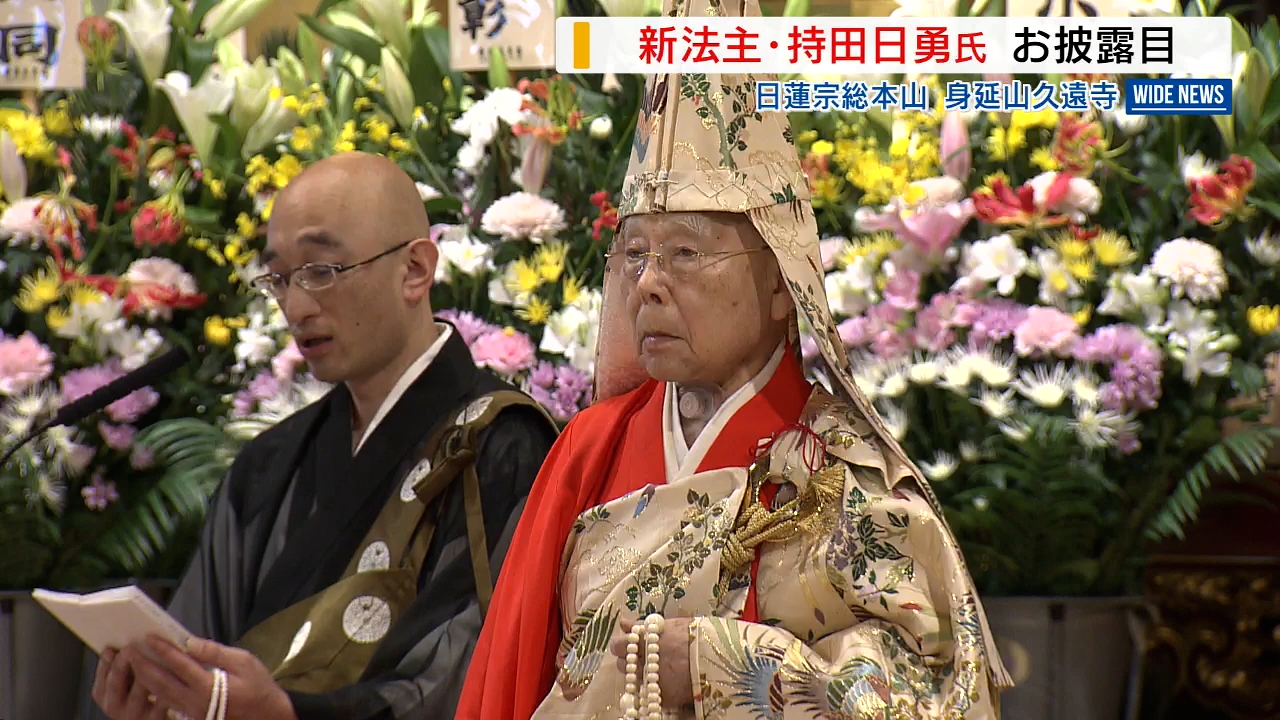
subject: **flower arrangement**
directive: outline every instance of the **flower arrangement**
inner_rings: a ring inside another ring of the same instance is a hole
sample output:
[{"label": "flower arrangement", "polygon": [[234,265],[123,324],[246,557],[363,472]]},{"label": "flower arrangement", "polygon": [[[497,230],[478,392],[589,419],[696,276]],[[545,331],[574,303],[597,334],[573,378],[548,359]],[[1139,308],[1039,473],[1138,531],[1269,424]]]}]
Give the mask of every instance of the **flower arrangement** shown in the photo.
[{"label": "flower arrangement", "polygon": [[[857,380],[934,484],[984,591],[997,594],[1110,594],[1130,590],[1145,539],[1181,534],[1211,480],[1259,472],[1280,435],[1275,425],[1250,424],[1229,433],[1223,425],[1233,419],[1256,420],[1266,411],[1267,363],[1280,348],[1276,300],[1280,295],[1280,206],[1270,200],[1280,183],[1274,124],[1280,117],[1280,28],[1273,20],[1251,38],[1238,27],[1237,114],[1232,118],[1142,118],[1115,111],[1094,117],[1048,111],[982,115],[956,113],[799,117],[802,158],[814,186],[828,269],[826,285],[842,339],[851,351]],[[930,77],[940,98],[944,81]]]}]

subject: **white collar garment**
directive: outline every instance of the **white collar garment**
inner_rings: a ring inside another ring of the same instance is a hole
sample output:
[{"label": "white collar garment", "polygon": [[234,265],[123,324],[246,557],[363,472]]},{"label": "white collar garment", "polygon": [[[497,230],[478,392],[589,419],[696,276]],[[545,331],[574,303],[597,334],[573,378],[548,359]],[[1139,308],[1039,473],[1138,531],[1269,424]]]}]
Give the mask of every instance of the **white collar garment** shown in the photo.
[{"label": "white collar garment", "polygon": [[686,442],[679,413],[677,388],[675,383],[668,382],[665,389],[663,422],[666,472],[669,483],[694,474],[706,453],[721,431],[738,410],[762,390],[772,377],[781,362],[786,346],[785,341],[777,348],[769,361],[756,376],[726,399],[699,434],[691,446]]},{"label": "white collar garment", "polygon": [[405,371],[384,400],[363,433],[353,455],[358,454],[359,450],[381,422],[412,384],[425,372],[450,336],[452,329],[449,325],[442,323],[435,323],[440,335],[434,343],[412,364]]}]

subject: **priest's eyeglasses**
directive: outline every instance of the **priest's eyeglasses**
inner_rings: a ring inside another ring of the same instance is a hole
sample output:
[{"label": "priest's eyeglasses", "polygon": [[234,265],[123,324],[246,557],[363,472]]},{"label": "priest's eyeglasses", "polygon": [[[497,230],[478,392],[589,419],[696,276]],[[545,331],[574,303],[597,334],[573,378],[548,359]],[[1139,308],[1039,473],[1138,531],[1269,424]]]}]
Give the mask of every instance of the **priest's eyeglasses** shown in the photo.
[{"label": "priest's eyeglasses", "polygon": [[681,280],[699,272],[720,261],[735,256],[767,250],[763,248],[706,253],[684,246],[669,247],[661,246],[656,252],[646,252],[632,248],[606,253],[606,269],[610,272],[617,273],[629,281],[636,282],[641,278],[651,258],[657,261],[657,268],[672,280]]},{"label": "priest's eyeglasses", "polygon": [[295,281],[300,288],[310,291],[326,290],[335,284],[339,275],[363,266],[368,265],[409,245],[413,239],[399,244],[363,261],[344,265],[323,263],[307,263],[286,273],[266,273],[251,280],[249,285],[256,290],[279,298],[283,296],[290,282]]}]

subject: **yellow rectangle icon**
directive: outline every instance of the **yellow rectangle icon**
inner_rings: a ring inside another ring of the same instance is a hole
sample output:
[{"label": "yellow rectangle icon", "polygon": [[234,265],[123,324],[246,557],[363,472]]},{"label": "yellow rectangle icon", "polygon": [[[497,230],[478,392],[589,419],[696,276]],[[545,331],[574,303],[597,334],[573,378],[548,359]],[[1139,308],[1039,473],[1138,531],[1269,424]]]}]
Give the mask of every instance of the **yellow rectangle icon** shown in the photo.
[{"label": "yellow rectangle icon", "polygon": [[573,66],[575,70],[582,70],[589,69],[590,63],[590,22],[575,22],[573,28]]}]

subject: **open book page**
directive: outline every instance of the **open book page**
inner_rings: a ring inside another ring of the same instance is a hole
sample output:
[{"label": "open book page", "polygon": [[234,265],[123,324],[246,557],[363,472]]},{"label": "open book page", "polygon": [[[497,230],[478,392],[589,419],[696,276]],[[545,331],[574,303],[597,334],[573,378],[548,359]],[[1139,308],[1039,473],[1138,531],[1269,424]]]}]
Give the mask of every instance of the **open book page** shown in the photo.
[{"label": "open book page", "polygon": [[159,605],[136,586],[126,586],[84,595],[56,592],[39,589],[32,592],[32,597],[99,655],[107,647],[120,648],[145,639],[150,634],[163,636],[183,648],[192,635]]}]

